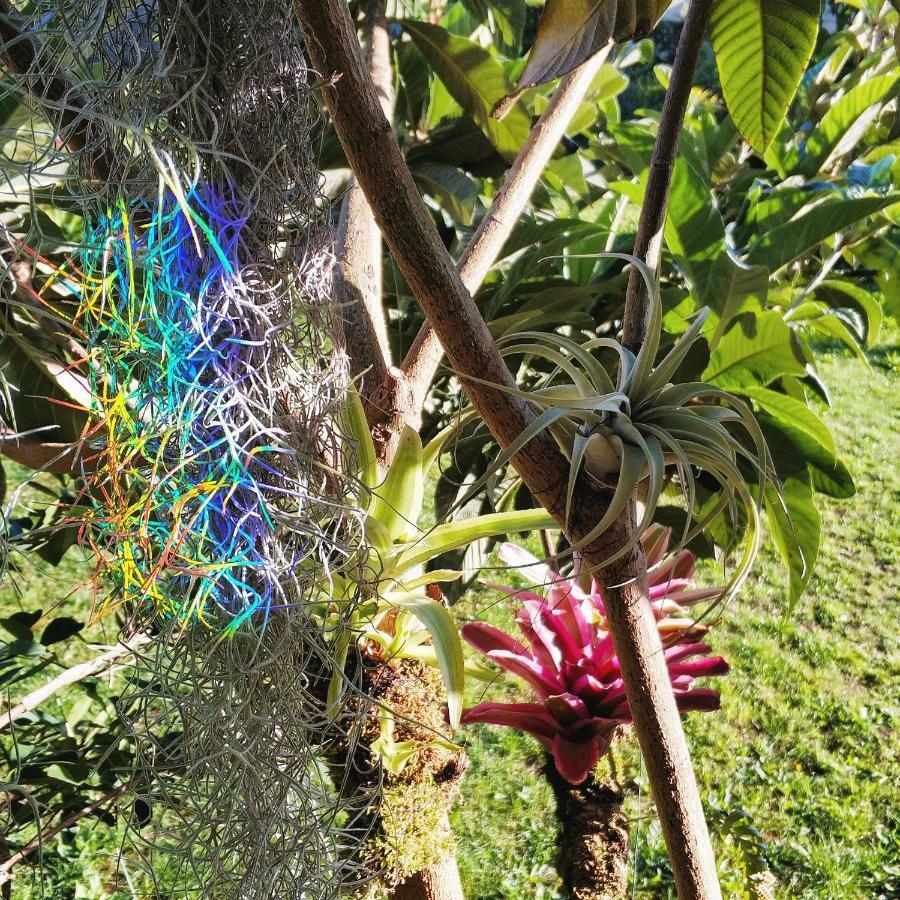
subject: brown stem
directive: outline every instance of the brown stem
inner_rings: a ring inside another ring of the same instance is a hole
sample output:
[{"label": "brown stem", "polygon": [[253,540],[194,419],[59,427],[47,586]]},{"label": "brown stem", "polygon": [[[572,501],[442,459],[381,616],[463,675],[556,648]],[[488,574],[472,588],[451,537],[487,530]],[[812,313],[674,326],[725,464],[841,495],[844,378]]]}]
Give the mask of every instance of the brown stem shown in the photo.
[{"label": "brown stem", "polygon": [[51,696],[63,688],[105,671],[122,659],[131,655],[139,648],[152,640],[151,635],[139,634],[126,643],[118,645],[89,661],[69,668],[29,694],[18,704],[8,711],[0,714],[0,732],[6,729],[19,717],[37,708]]},{"label": "brown stem", "polygon": [[445,857],[442,861],[423,870],[397,885],[391,892],[391,900],[464,900],[458,868],[454,858]]},{"label": "brown stem", "polygon": [[[334,296],[350,364],[351,375],[358,380],[359,389],[364,402],[370,398],[374,390],[385,382],[392,361],[382,300],[382,250],[381,235],[367,200],[356,180],[352,179],[344,199],[340,217],[336,250],[337,263],[334,270]],[[366,12],[366,29],[368,45],[367,64],[385,115],[391,119],[394,101],[389,38],[386,21],[379,0],[373,0]]]},{"label": "brown stem", "polygon": [[544,773],[553,790],[556,803],[556,814],[561,830],[559,846],[558,868],[566,890],[573,900],[618,900],[626,895],[628,876],[628,827],[622,808],[623,797],[620,791],[591,777],[581,785],[572,785],[560,775],[552,758],[548,755],[545,762]]},{"label": "brown stem", "polygon": [[[564,78],[507,173],[504,182],[459,260],[457,267],[461,281],[470,293],[475,293],[494,264],[502,248],[520,217],[536,185],[597,73],[610,53],[608,46]],[[381,419],[378,424],[397,434],[404,423],[420,429],[423,405],[445,352],[430,321],[425,320],[402,362],[402,377],[395,370],[389,373],[383,394],[389,397],[393,392],[392,419]]]},{"label": "brown stem", "polygon": [[[474,405],[500,445],[506,447],[535,420],[533,409],[510,392],[516,384],[471,296],[463,284],[420,197],[390,125],[381,111],[375,91],[359,59],[355,29],[343,0],[294,0],[294,10],[305,34],[311,63],[317,71],[341,75],[321,91],[348,159],[366,195],[397,264],[429,320]],[[679,893],[681,898],[717,898],[721,897],[703,812],[646,585],[646,566],[639,550],[624,556],[613,566],[602,567],[633,531],[634,523],[626,518],[581,550],[585,561],[597,569],[602,587],[606,588],[607,614],[637,732],[660,817]],[[573,543],[588,535],[608,507],[610,494],[596,490],[580,475],[570,516],[566,518],[566,489],[570,465],[547,432],[540,432],[511,461],[534,497],[551,513]]]},{"label": "brown stem", "polygon": [[[652,156],[633,255],[645,261],[652,270],[657,271],[661,259],[668,198],[679,142],[697,63],[711,13],[714,0],[693,0],[684,22],[663,105],[657,137]],[[623,325],[623,344],[635,353],[644,343],[649,322],[649,298],[646,285],[638,270],[633,268],[629,276]]]},{"label": "brown stem", "polygon": [[86,168],[95,179],[104,181],[109,175],[109,166],[101,147],[96,146],[98,135],[92,135],[92,121],[77,93],[76,88],[59,66],[47,57],[47,52],[37,37],[28,33],[20,14],[8,0],[0,0],[0,59],[9,71],[22,79],[21,88],[56,128],[60,142],[74,153],[83,155]]}]

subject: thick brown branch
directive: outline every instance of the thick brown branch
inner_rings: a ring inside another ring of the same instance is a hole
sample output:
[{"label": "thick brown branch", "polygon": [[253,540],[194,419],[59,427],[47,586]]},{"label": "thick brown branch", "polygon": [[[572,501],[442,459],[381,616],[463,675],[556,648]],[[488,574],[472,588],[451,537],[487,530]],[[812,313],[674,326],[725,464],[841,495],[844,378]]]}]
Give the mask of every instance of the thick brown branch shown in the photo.
[{"label": "thick brown branch", "polygon": [[[669,192],[681,133],[701,47],[712,10],[713,0],[693,0],[684,22],[662,110],[657,138],[654,146],[633,255],[645,261],[652,270],[657,271],[661,258]],[[636,269],[632,269],[628,284],[623,325],[623,344],[634,352],[638,351],[646,336],[649,318],[649,299],[645,282]]]},{"label": "thick brown branch", "polygon": [[[345,153],[370,203],[393,256],[444,347],[449,360],[477,410],[501,446],[507,446],[535,420],[530,406],[507,391],[516,384],[443,244],[419,194],[357,51],[356,34],[344,0],[294,0],[294,8],[305,35],[311,63],[319,72],[341,76],[322,90]],[[679,895],[683,898],[719,898],[720,894],[708,833],[646,586],[646,570],[642,556],[636,551],[598,573],[606,589],[608,618],[623,673],[626,690],[671,859]],[[570,467],[547,432],[541,433],[513,458],[513,464],[537,500],[551,513],[573,542],[588,534],[608,507],[608,497],[593,490],[583,477],[576,486],[577,502],[566,520],[566,486]],[[634,528],[633,522],[623,520],[583,550],[587,562],[599,568]]]},{"label": "thick brown branch", "polygon": [[[359,380],[359,389],[364,402],[387,380],[391,357],[382,299],[382,250],[381,235],[365,196],[355,179],[352,179],[342,205],[336,250],[337,262],[334,272],[334,296],[350,364],[351,375]],[[374,0],[367,12],[366,28],[368,47],[367,60],[371,76],[386,116],[391,119],[394,101],[389,38],[386,21],[379,0]]]}]

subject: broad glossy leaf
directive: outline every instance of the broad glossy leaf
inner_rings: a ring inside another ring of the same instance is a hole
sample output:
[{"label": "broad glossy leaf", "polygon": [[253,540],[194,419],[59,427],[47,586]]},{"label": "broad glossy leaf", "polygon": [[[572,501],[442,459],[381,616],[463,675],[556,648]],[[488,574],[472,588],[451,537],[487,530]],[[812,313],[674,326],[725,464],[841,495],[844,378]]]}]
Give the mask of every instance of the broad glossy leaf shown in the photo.
[{"label": "broad glossy leaf", "polygon": [[708,307],[712,313],[708,319],[707,339],[711,352],[715,348],[736,317],[749,310],[758,311],[765,304],[770,274],[764,266],[746,266],[732,256],[730,251],[724,247],[710,269],[705,292],[702,297],[702,305]]},{"label": "broad glossy leaf", "polygon": [[789,572],[789,598],[791,608],[795,605],[805,590],[812,575],[819,548],[821,532],[821,518],[815,504],[809,476],[804,468],[798,468],[786,476],[781,475],[782,485],[781,499],[784,507],[775,494],[774,488],[768,486],[766,494],[766,509],[769,532]]},{"label": "broad glossy leaf", "polygon": [[509,84],[500,62],[487,50],[469,39],[452,34],[439,26],[411,20],[403,20],[403,26],[455,100],[478,124],[500,154],[510,159],[514,157],[528,136],[531,124],[529,116],[519,106],[514,106],[501,122],[491,116],[492,107],[509,92]]},{"label": "broad glossy leaf", "polygon": [[757,417],[763,430],[767,444],[771,453],[778,456],[804,460],[809,468],[812,486],[816,492],[839,499],[846,499],[856,494],[856,487],[852,476],[844,463],[831,455],[815,440],[789,422],[769,417],[765,412],[760,412]]},{"label": "broad glossy leaf", "polygon": [[451,217],[461,224],[468,225],[472,223],[475,205],[478,193],[477,185],[473,180],[459,169],[449,165],[437,163],[424,163],[411,169],[414,178],[424,192],[434,198]]},{"label": "broad glossy leaf", "polygon": [[817,37],[821,0],[718,0],[713,5],[710,34],[718,65],[723,91],[730,114],[744,137],[758,153],[763,154],[774,139],[789,108],[813,51]]},{"label": "broad glossy leaf", "polygon": [[891,195],[833,200],[818,205],[764,235],[750,246],[745,260],[752,265],[764,265],[773,273],[816,247],[831,235],[848,229],[854,224],[898,201],[898,194]]},{"label": "broad glossy leaf", "polygon": [[803,401],[767,388],[748,386],[740,389],[740,393],[750,398],[762,409],[780,423],[785,423],[804,432],[808,436],[817,442],[830,457],[835,458],[835,446],[833,437],[827,425]]},{"label": "broad glossy leaf", "polygon": [[648,35],[673,0],[547,0],[539,24],[536,38],[525,69],[517,86],[517,92],[552,80],[568,73],[606,46],[611,41],[620,42]]},{"label": "broad glossy leaf", "polygon": [[723,220],[715,202],[703,162],[689,140],[682,140],[679,154],[673,172],[665,234],[667,244],[690,279],[694,295],[699,298],[704,293],[714,262],[725,250],[725,230]]},{"label": "broad glossy leaf", "polygon": [[820,283],[814,293],[815,297],[833,307],[851,307],[857,309],[864,318],[866,323],[865,334],[866,345],[871,348],[877,340],[883,318],[883,311],[877,295],[851,282],[845,280],[829,279]]},{"label": "broad glossy leaf", "polygon": [[801,170],[807,177],[811,177],[828,165],[829,161],[851,151],[862,139],[885,102],[896,95],[900,79],[900,74],[896,73],[880,75],[858,84],[841,97],[829,108],[808,139],[806,146],[806,157]]},{"label": "broad glossy leaf", "polygon": [[767,385],[776,378],[785,375],[805,375],[805,369],[795,356],[791,341],[791,330],[778,311],[769,311],[756,315],[745,315],[725,334],[712,354],[709,365],[702,379],[727,388],[739,388],[746,385]]}]

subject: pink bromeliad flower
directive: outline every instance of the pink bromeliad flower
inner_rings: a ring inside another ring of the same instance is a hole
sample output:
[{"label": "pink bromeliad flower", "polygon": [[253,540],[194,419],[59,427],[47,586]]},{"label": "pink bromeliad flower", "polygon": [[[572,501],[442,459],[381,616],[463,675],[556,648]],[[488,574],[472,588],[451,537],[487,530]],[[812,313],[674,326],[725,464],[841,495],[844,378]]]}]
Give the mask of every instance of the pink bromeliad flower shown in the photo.
[{"label": "pink bromeliad flower", "polygon": [[[517,599],[516,621],[527,645],[486,623],[470,622],[461,629],[465,640],[499,666],[525,681],[536,694],[536,703],[484,702],[463,712],[463,724],[485,723],[508,726],[533,734],[552,755],[559,773],[574,785],[583,782],[610,745],[616,728],[632,719],[612,639],[607,630],[602,596],[593,578],[589,594],[573,579],[565,579],[516,544],[504,543],[499,556],[534,584],[545,586],[542,594],[490,584]],[[693,687],[696,677],[726,674],[729,665],[720,657],[707,657],[710,648],[698,640],[705,630],[686,613],[690,605],[717,597],[719,590],[690,590],[695,558],[686,550],[663,563],[671,531],[654,525],[641,539],[648,559],[650,593],[679,710],[717,710],[720,698],[715,690]]]}]

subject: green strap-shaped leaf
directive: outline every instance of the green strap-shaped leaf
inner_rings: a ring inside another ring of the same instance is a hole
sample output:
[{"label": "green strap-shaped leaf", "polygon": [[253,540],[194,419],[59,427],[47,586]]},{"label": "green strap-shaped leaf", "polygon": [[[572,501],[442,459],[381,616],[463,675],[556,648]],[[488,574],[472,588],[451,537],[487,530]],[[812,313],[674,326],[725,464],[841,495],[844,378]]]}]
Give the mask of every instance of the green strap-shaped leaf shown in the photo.
[{"label": "green strap-shaped leaf", "polygon": [[553,518],[544,509],[531,509],[488,514],[438,526],[420,540],[402,549],[388,561],[392,570],[405,571],[420,565],[441,554],[470,544],[477,540],[522,531],[530,531],[538,529],[551,529],[557,527]]},{"label": "green strap-shaped leaf", "polygon": [[711,22],[711,40],[716,55],[725,99],[732,118],[744,137],[757,153],[764,153],[775,137],[792,101],[815,46],[822,0],[718,0],[713,7]]},{"label": "green strap-shaped leaf", "polygon": [[368,488],[373,488],[378,482],[378,470],[376,453],[369,426],[363,405],[355,386],[349,385],[347,392],[347,399],[344,415],[345,426],[350,436],[356,444],[356,465],[358,474],[364,485]]},{"label": "green strap-shaped leaf", "polygon": [[459,725],[461,716],[465,675],[465,663],[461,643],[456,625],[446,608],[440,603],[432,599],[413,596],[391,595],[390,602],[398,607],[414,614],[428,630],[432,637],[439,667],[443,678],[447,694],[450,724],[455,730]]},{"label": "green strap-shaped leaf", "polygon": [[386,528],[391,538],[395,540],[406,534],[414,531],[422,508],[424,486],[423,471],[423,449],[418,433],[409,426],[405,426],[400,438],[396,454],[383,484],[373,491],[374,497],[369,516]]},{"label": "green strap-shaped leaf", "polygon": [[523,109],[515,106],[502,122],[490,116],[493,106],[508,93],[509,83],[500,62],[487,50],[469,39],[455,35],[436,25],[404,19],[403,26],[454,99],[478,124],[499,153],[509,159],[514,158],[530,132],[531,120]]}]

